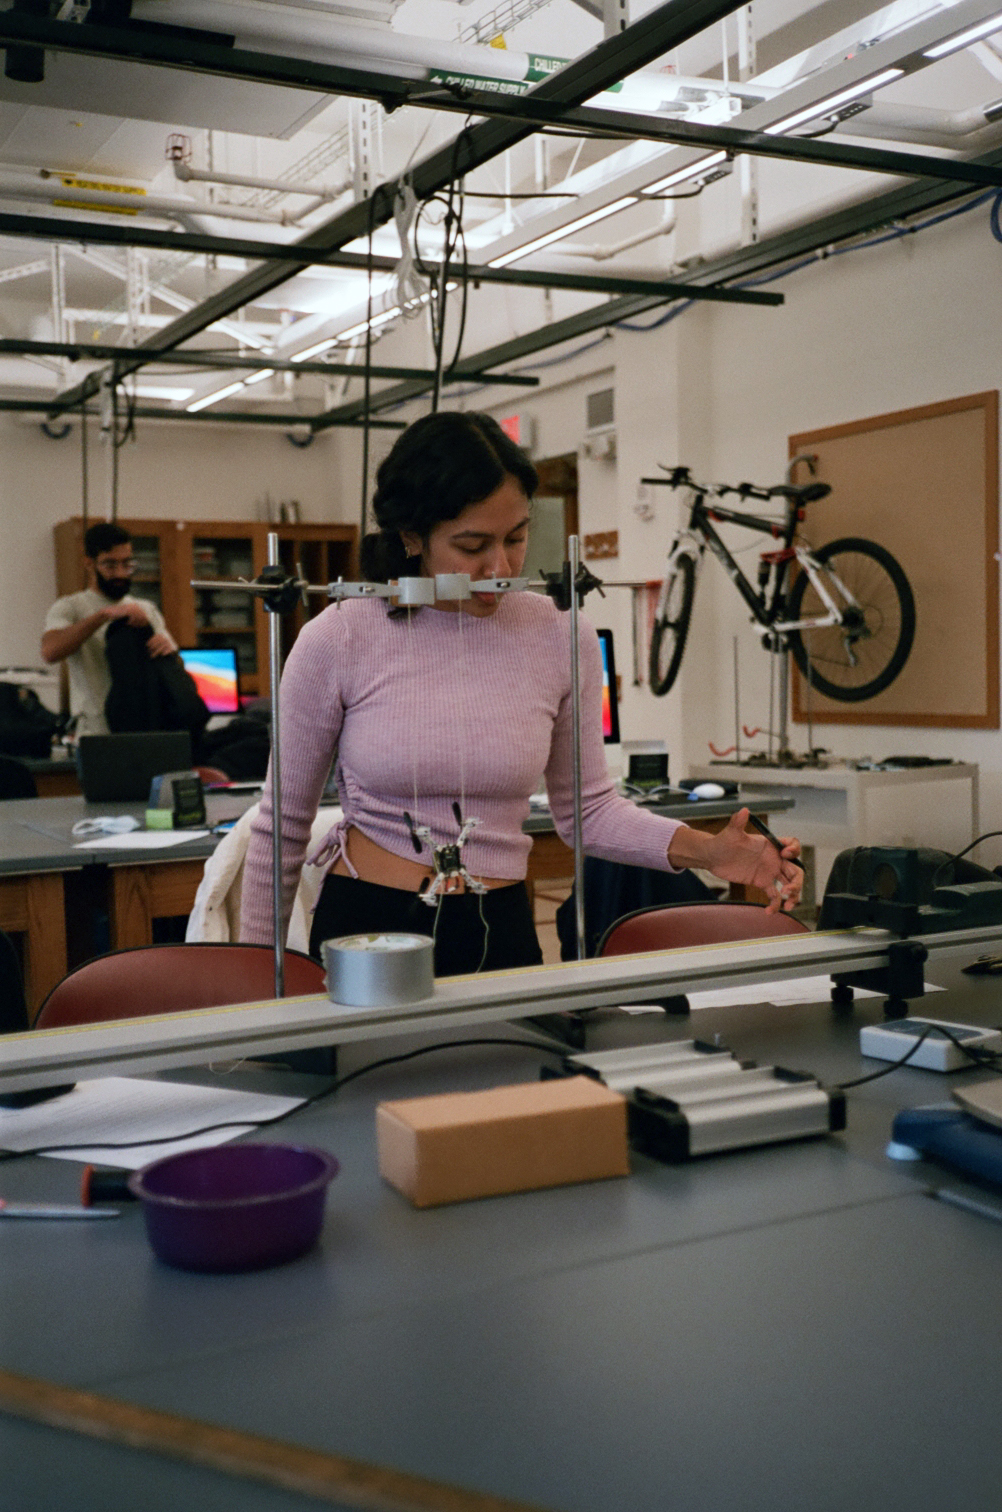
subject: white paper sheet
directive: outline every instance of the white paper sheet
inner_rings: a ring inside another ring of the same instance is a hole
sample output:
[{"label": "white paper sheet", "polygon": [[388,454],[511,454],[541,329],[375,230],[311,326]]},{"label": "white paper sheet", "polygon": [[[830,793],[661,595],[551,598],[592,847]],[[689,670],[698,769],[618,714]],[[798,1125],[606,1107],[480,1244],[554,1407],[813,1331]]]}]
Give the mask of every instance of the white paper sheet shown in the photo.
[{"label": "white paper sheet", "polygon": [[73,847],[83,849],[120,850],[156,850],[179,845],[189,841],[203,839],[210,833],[208,829],[189,829],[185,830],[152,831],[140,830],[104,836],[97,839],[80,842]]},{"label": "white paper sheet", "polygon": [[[821,1002],[829,999],[832,983],[829,975],[815,975],[785,980],[686,993],[692,1011],[705,1009],[766,1003],[781,1006]],[[661,1013],[661,1008],[651,1005],[624,1005],[622,1011],[633,1014]],[[877,997],[883,995],[870,989],[854,988],[854,995],[860,997]],[[926,993],[944,990],[927,982]]]},{"label": "white paper sheet", "polygon": [[[224,1143],[253,1128],[254,1121],[278,1114],[300,1105],[303,1099],[147,1079],[108,1077],[81,1082],[71,1093],[24,1109],[0,1109],[0,1147],[23,1151],[44,1145],[88,1143],[86,1149],[52,1153],[52,1157],[136,1169],[167,1155]],[[116,1144],[167,1136],[234,1119],[249,1121],[192,1138],[154,1144],[129,1144],[124,1148],[110,1148],[97,1142],[102,1138]]]}]

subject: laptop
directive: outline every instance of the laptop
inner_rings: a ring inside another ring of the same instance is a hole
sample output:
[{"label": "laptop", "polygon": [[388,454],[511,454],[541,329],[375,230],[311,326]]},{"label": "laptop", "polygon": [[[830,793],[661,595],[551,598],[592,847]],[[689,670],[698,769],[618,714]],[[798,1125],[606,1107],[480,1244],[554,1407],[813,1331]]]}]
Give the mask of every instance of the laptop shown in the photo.
[{"label": "laptop", "polygon": [[191,737],[188,731],[153,731],[81,736],[78,749],[79,776],[85,800],[92,803],[115,802],[144,802],[148,797],[153,776],[192,769]]}]

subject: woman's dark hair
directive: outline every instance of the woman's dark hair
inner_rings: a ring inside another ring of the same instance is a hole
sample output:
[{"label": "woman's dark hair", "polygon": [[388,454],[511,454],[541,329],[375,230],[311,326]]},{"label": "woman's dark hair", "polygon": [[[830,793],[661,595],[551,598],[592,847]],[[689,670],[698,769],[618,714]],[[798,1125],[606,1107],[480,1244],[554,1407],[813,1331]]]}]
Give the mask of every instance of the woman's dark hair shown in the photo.
[{"label": "woman's dark hair", "polygon": [[514,477],[530,499],[538,485],[537,473],[525,453],[506,435],[496,421],[486,413],[441,411],[422,417],[403,431],[378,469],[372,507],[380,531],[365,535],[361,549],[361,568],[364,578],[382,583],[416,573],[415,561],[408,556],[399,533],[410,530],[424,540],[438,523],[455,519],[468,505],[482,501],[500,487],[507,475]]}]

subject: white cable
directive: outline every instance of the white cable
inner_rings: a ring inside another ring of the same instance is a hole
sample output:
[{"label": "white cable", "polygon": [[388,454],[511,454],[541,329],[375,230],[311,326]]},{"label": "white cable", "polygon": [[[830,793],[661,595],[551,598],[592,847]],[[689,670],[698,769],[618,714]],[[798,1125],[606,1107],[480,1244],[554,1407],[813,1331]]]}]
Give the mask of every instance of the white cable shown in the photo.
[{"label": "white cable", "polygon": [[412,243],[412,231],[419,207],[418,201],[409,178],[403,178],[394,197],[393,213],[402,253],[395,270],[396,296],[401,312],[407,315],[427,302],[428,289],[426,280],[419,274],[415,265]]}]

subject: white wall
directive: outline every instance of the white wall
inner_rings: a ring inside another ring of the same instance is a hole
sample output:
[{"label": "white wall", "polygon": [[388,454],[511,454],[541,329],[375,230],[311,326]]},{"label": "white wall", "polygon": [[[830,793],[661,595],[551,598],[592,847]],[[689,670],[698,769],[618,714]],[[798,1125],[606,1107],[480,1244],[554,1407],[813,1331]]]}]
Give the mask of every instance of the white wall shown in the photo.
[{"label": "white wall", "polygon": [[[246,520],[265,517],[256,511],[268,493],[274,501],[299,499],[303,521],[356,521],[358,514],[358,468],[343,465],[341,435],[332,431],[321,436],[307,449],[296,449],[279,429],[138,421],[136,444],[128,443],[120,451],[119,513],[124,517]],[[81,452],[78,426],[66,440],[54,441],[43,435],[38,424],[8,415],[0,417],[0,664],[38,665],[41,627],[46,610],[56,596],[52,527],[56,522],[81,513]],[[90,514],[96,519],[107,516],[107,458],[92,420],[89,431]]]},{"label": "white wall", "polygon": [[[1002,249],[990,236],[987,206],[914,236],[816,263],[773,286],[785,292],[786,304],[777,310],[703,305],[647,338],[617,338],[617,403],[623,468],[629,447],[623,430],[642,416],[629,456],[687,464],[704,476],[734,482],[747,478],[766,483],[782,480],[789,434],[1002,387],[1002,350],[998,338],[1002,313]],[[759,650],[744,607],[716,563],[710,561],[702,574],[674,715],[679,722],[674,744],[691,763],[709,760],[709,741],[723,748],[733,741],[732,637],[738,636],[743,723],[767,724],[770,658]],[[998,731],[827,725],[816,728],[815,741],[847,757],[897,752],[948,756],[978,762],[983,773],[983,829],[1002,825],[1002,738]],[[659,527],[634,526],[634,537],[667,538],[678,512],[666,496],[659,506]],[[673,375],[660,410],[650,398],[656,354]],[[823,501],[809,515],[810,535],[820,545],[826,538]],[[620,480],[621,534],[637,470]],[[793,746],[807,748],[807,728],[793,726]],[[643,345],[643,359],[628,354],[627,340]],[[731,530],[727,539],[743,545],[753,538]],[[948,549],[949,519],[944,515],[944,545]]]}]

